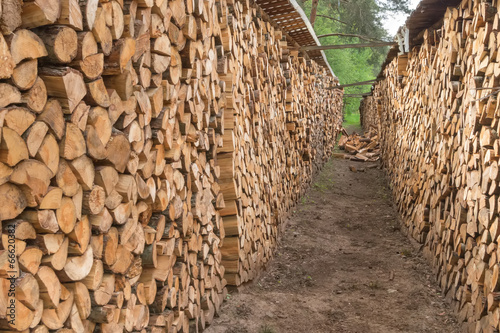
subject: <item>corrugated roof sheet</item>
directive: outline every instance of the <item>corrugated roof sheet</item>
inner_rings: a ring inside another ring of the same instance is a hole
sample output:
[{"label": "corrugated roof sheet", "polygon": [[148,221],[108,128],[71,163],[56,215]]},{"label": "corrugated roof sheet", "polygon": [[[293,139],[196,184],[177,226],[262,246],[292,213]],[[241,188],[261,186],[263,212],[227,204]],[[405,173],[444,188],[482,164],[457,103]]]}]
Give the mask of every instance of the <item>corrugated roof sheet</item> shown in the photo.
[{"label": "corrugated roof sheet", "polygon": [[410,47],[415,46],[415,39],[420,32],[430,27],[442,19],[448,7],[455,7],[459,5],[461,1],[459,0],[422,0],[417,6],[416,8],[410,15],[406,21],[405,25],[409,30]]},{"label": "corrugated roof sheet", "polygon": [[[410,49],[418,45],[422,42],[416,37],[423,31],[431,27],[442,19],[448,7],[455,7],[459,5],[461,1],[459,0],[422,0],[412,12],[407,19],[404,26],[400,28],[398,33],[402,31],[404,27],[409,30],[409,43]],[[394,58],[398,56],[399,50],[398,46],[391,48],[377,78],[379,79],[383,78],[383,72],[385,68]]]},{"label": "corrugated roof sheet", "polygon": [[[308,18],[305,14],[301,7],[297,4],[295,0],[280,0],[276,1],[268,0],[256,0],[256,2],[272,20],[276,23],[296,42],[301,46],[317,46],[321,45]],[[335,75],[329,64],[323,51],[307,51],[310,58],[328,69],[334,77]]]}]

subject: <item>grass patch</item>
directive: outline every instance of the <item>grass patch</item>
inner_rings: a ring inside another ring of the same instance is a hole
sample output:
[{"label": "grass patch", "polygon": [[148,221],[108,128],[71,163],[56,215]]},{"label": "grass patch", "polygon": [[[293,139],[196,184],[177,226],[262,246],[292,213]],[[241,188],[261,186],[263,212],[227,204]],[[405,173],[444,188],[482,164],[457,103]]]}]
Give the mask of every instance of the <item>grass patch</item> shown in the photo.
[{"label": "grass patch", "polygon": [[259,330],[259,333],[276,333],[275,329],[270,326],[266,325],[262,325]]},{"label": "grass patch", "polygon": [[412,255],[412,250],[410,249],[405,248],[407,249],[402,249],[400,252],[400,254],[404,256],[405,257],[411,257]]},{"label": "grass patch", "polygon": [[313,184],[313,188],[321,192],[325,192],[325,191],[333,189],[333,184],[334,186],[335,182],[329,174],[325,172],[322,172]]},{"label": "grass patch", "polygon": [[348,114],[345,114],[344,117],[344,121],[343,125],[344,127],[349,126],[360,126],[360,114],[358,113],[352,113]]}]

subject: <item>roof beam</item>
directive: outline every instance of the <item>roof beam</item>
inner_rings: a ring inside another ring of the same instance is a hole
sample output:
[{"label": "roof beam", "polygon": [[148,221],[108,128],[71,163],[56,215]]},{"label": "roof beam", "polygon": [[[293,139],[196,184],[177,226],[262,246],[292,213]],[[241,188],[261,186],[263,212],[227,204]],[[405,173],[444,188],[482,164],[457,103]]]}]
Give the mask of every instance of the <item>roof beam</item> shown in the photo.
[{"label": "roof beam", "polygon": [[333,87],[332,89],[341,89],[347,87],[356,86],[367,85],[371,85],[377,80],[376,79],[365,81],[353,83],[341,85]]},{"label": "roof beam", "polygon": [[358,98],[369,96],[371,95],[371,91],[370,93],[360,94],[344,94],[343,97],[347,97]]},{"label": "roof beam", "polygon": [[374,43],[369,43],[349,44],[329,45],[313,46],[309,46],[301,47],[301,50],[304,51],[327,50],[334,49],[345,49],[354,48],[375,47],[379,47],[392,46],[397,44],[393,42],[372,42]]}]

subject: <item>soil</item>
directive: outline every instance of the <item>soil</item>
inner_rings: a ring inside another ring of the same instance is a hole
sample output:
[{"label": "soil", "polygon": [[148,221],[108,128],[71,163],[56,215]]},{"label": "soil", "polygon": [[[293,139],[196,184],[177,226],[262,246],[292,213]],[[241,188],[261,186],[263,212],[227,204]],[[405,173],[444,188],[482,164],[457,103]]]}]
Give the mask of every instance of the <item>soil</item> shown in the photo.
[{"label": "soil", "polygon": [[403,235],[383,171],[378,168],[357,172],[350,171],[348,166],[355,166],[358,170],[374,164],[332,159],[315,178],[310,189],[293,211],[274,258],[258,279],[231,292],[222,308],[221,315],[205,332],[210,333],[242,333],[329,332],[352,333],[431,332],[448,333],[460,331],[452,310],[440,293],[430,267],[419,250],[419,246]]}]

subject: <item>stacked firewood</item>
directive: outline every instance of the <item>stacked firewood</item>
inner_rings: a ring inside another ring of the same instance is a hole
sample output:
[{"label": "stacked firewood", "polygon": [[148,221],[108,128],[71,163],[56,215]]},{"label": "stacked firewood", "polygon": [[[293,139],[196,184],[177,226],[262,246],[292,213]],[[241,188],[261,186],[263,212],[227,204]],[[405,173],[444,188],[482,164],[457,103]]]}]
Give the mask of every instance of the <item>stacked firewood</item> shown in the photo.
[{"label": "stacked firewood", "polygon": [[280,223],[298,197],[304,184],[331,154],[340,121],[341,95],[326,88],[336,84],[323,68],[298,56],[297,48],[289,49],[284,34],[255,6],[246,1],[122,0],[101,1],[55,0],[33,1],[1,0],[0,5],[0,182],[2,246],[0,252],[0,331],[65,332],[197,332],[212,322],[226,296],[226,283],[237,284],[253,278],[272,255]]},{"label": "stacked firewood", "polygon": [[[222,187],[228,191],[225,195],[226,203],[223,211],[225,234],[224,245],[222,249],[226,278],[229,284],[238,285],[255,277],[266,262],[271,258],[278,234],[278,228],[287,211],[298,198],[303,186],[311,178],[314,163],[322,164],[331,154],[335,141],[335,134],[340,126],[340,112],[341,96],[338,90],[332,93],[323,88],[333,83],[317,65],[297,57],[297,51],[290,50],[282,39],[282,32],[274,28],[272,24],[262,19],[251,19],[255,14],[256,7],[234,6],[234,16],[241,18],[232,23],[223,34],[248,43],[247,52],[243,43],[233,45],[233,53],[242,55],[239,60],[228,53],[226,57],[231,59],[227,72],[220,75],[226,84],[226,104],[225,118],[232,120],[226,128],[228,144],[223,147],[217,158],[224,163],[226,172],[222,172]],[[273,62],[282,66],[272,67]],[[266,16],[259,11],[258,17]],[[323,75],[317,79],[316,74]],[[266,49],[261,45],[269,45]]]},{"label": "stacked firewood", "polygon": [[349,136],[344,135],[340,138],[338,143],[339,149],[346,151],[345,155],[337,153],[333,156],[355,161],[368,162],[374,162],[379,160],[380,156],[380,148],[377,131],[372,127],[362,136],[354,132]]},{"label": "stacked firewood", "polygon": [[377,103],[377,100],[373,98],[364,98],[360,103],[360,110],[371,110],[368,112],[360,112],[360,122],[362,127],[367,131],[371,129],[377,129],[379,125],[379,118],[380,118],[379,114],[382,110],[381,104],[374,105]]},{"label": "stacked firewood", "polygon": [[500,309],[498,299],[500,288],[500,259],[499,194],[500,124],[498,76],[500,72],[498,30],[500,19],[498,1],[463,1],[458,8],[448,8],[441,24],[421,32],[417,39],[421,40],[421,46],[413,49],[407,56],[396,58],[384,69],[384,79],[376,84],[373,97],[369,97],[362,110],[367,126],[371,124],[379,127],[383,163],[389,175],[397,204],[410,233],[425,245],[426,252],[433,261],[440,284],[447,296],[455,301],[456,309],[468,332],[498,332],[500,325]]},{"label": "stacked firewood", "polygon": [[[68,328],[76,332],[99,330],[109,332],[140,330],[148,326],[155,332],[172,328],[187,331],[189,326],[202,327],[211,320],[226,294],[220,247],[223,227],[219,211],[223,206],[223,195],[218,185],[217,146],[222,145],[223,111],[213,42],[220,34],[218,5],[197,0],[187,5],[182,1],[54,1],[39,2],[2,1],[1,42],[2,53],[0,99],[2,125],[1,150],[2,176],[0,218],[4,223],[3,256],[8,256],[7,229],[15,229],[15,269],[3,266],[1,277],[6,279],[10,271],[19,272],[15,290],[15,321],[1,321],[2,329],[32,330],[38,332]],[[0,316],[4,318],[9,300],[4,292]],[[9,280],[2,279],[5,292]]]}]

